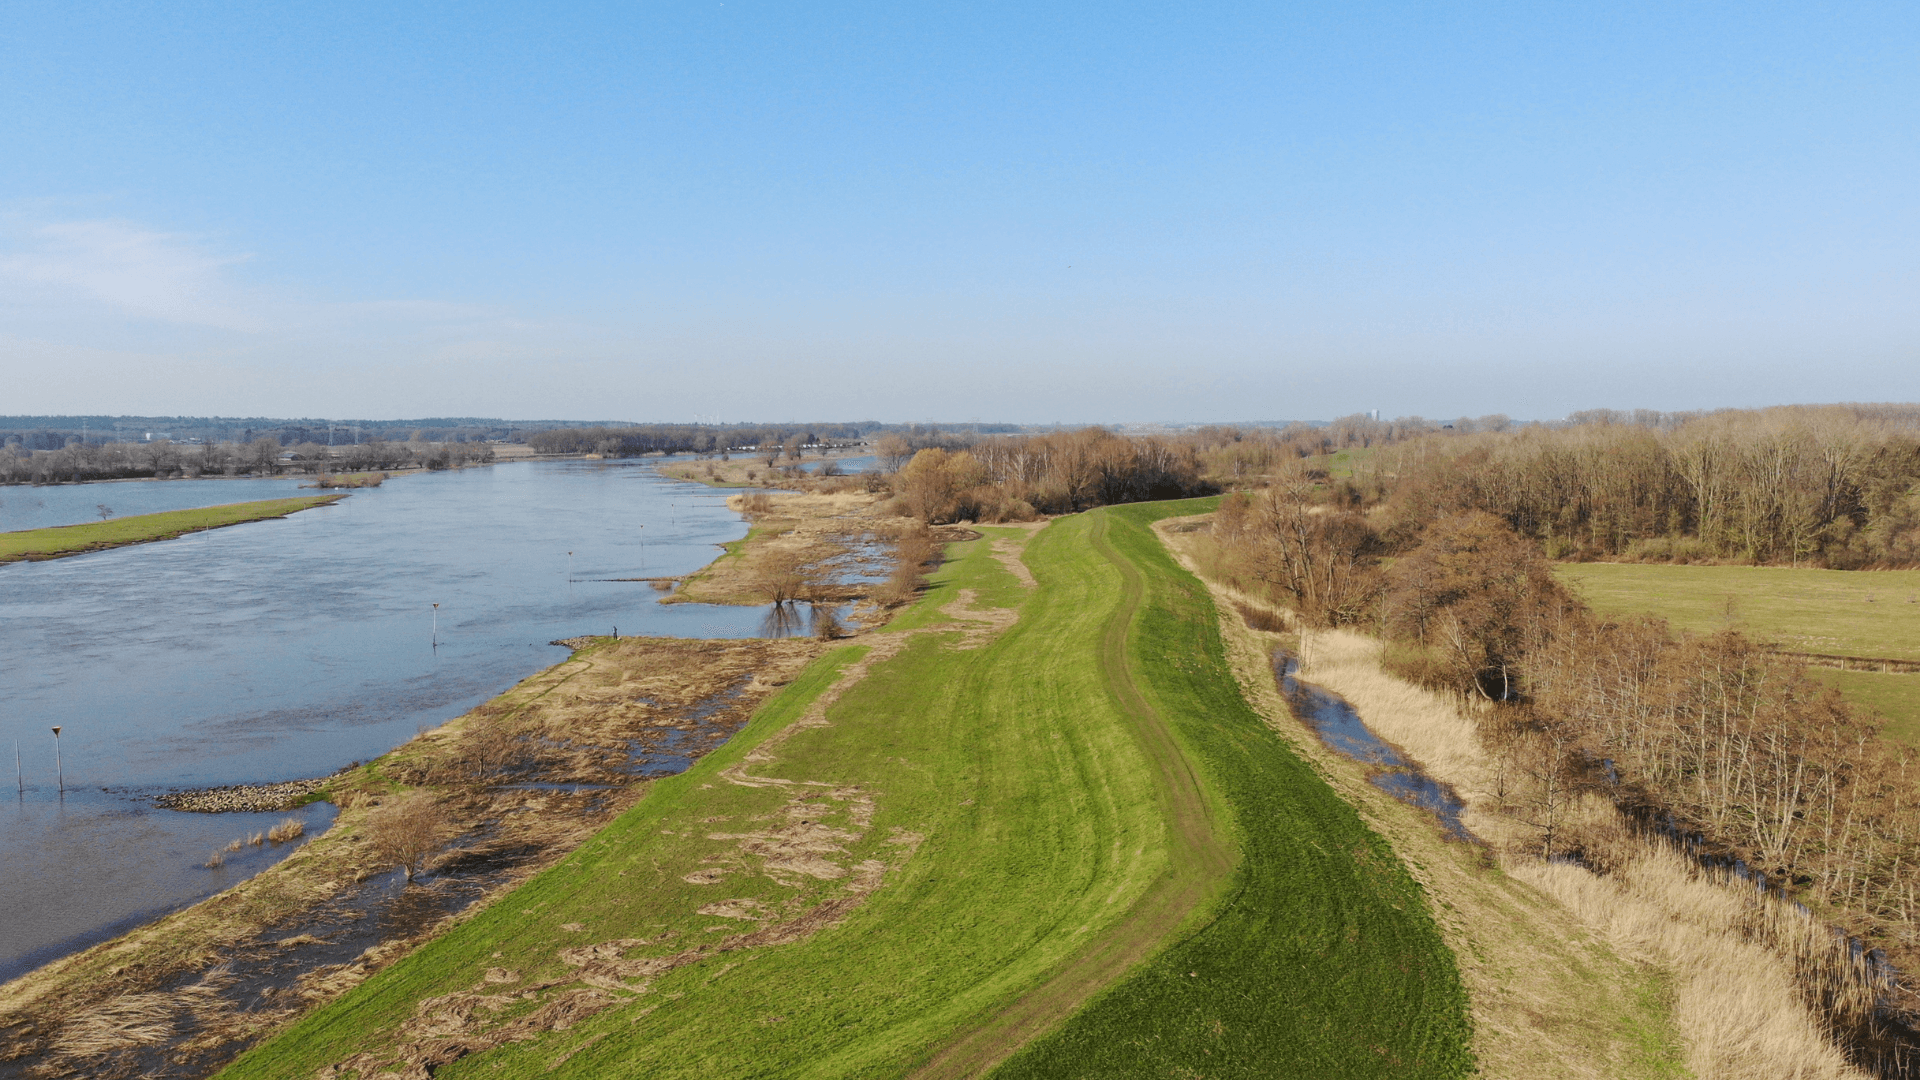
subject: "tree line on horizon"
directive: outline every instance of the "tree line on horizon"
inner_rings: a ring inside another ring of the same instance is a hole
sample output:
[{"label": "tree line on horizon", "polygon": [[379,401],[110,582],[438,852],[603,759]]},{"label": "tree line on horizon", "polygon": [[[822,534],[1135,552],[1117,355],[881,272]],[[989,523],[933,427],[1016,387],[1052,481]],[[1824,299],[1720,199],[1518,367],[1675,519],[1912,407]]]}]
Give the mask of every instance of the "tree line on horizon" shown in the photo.
[{"label": "tree line on horizon", "polygon": [[275,438],[260,438],[247,443],[178,444],[165,439],[148,442],[71,443],[56,450],[25,452],[0,450],[0,484],[44,484],[139,478],[168,479],[213,476],[243,476],[306,475],[414,468],[443,469],[493,461],[495,451],[486,443],[446,443],[373,441],[331,447],[313,442],[284,446]]},{"label": "tree line on horizon", "polygon": [[1381,508],[1382,529],[1404,533],[1422,521],[1469,509],[1491,513],[1539,544],[1550,557],[1795,565],[1845,569],[1920,566],[1920,406],[1834,405],[1725,411],[1648,423],[1619,414],[1598,414],[1578,424],[1402,440],[1383,447],[1354,465],[1352,478],[1337,486],[1346,505]]}]

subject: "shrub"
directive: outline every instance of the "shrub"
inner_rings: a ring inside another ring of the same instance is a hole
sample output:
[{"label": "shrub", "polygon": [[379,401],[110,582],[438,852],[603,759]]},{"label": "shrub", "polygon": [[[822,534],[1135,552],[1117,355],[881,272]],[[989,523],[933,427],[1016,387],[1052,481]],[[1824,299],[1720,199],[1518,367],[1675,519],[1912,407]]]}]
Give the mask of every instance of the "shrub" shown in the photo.
[{"label": "shrub", "polygon": [[810,609],[810,619],[813,636],[823,640],[832,640],[843,636],[844,630],[838,615],[832,606],[820,603],[813,603]]},{"label": "shrub", "polygon": [[784,604],[800,599],[809,590],[805,564],[797,553],[781,551],[768,551],[763,554],[755,575],[756,588],[768,602],[777,605]]},{"label": "shrub", "polygon": [[444,844],[451,830],[451,824],[434,796],[429,792],[416,790],[372,810],[367,817],[365,832],[376,856],[400,867],[409,882],[422,870],[427,859]]}]

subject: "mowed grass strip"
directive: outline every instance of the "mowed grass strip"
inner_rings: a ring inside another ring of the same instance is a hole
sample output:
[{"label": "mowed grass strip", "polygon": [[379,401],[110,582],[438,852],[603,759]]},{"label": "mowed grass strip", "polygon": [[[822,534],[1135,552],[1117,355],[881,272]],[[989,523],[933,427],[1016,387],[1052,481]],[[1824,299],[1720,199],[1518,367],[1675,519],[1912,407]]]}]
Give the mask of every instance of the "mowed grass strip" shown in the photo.
[{"label": "mowed grass strip", "polygon": [[170,539],[189,533],[288,515],[345,498],[345,493],[266,500],[132,516],[84,524],[0,533],[0,563],[52,559],[128,545]]},{"label": "mowed grass strip", "polygon": [[1597,563],[1557,564],[1554,572],[1599,613],[1609,615],[1653,614],[1665,619],[1677,629],[1710,634],[1731,625],[1790,651],[1831,655],[1920,660],[1920,571],[1842,571],[1801,568]]},{"label": "mowed grass strip", "polygon": [[[820,797],[818,820],[857,836],[824,855],[841,866],[885,863],[884,882],[842,920],[794,943],[728,952],[671,971],[606,1011],[528,1042],[498,1046],[437,1069],[439,1077],[510,1075],[700,1077],[901,1075],[968,1025],[996,1014],[1100,937],[1168,867],[1167,833],[1156,779],[1127,719],[1112,707],[1096,656],[1102,629],[1120,600],[1120,574],[1085,543],[1083,521],[1059,522],[1029,543],[1027,560],[1040,585],[1029,594],[992,556],[986,540],[958,545],[919,610],[896,655],[876,662],[846,651],[830,655],[770,701],[738,737],[682,775],[659,782],[643,802],[562,863],[231,1066],[230,1077],[307,1076],[360,1050],[380,1049],[426,998],[473,989],[495,967],[520,976],[499,991],[577,975],[557,954],[567,948],[638,938],[626,957],[665,956],[753,928],[716,908],[777,915],[845,895],[848,880],[775,873],[729,838],[792,820],[794,789],[732,784],[727,770],[796,781]],[[986,643],[966,634],[965,611],[946,607],[965,589],[979,608],[1020,604],[1021,619]],[[872,665],[826,712],[827,723],[778,739],[849,663]],[[859,828],[835,791],[871,797],[871,822]],[[716,882],[696,883],[704,866],[728,869]]]},{"label": "mowed grass strip", "polygon": [[1454,961],[1427,909],[1423,893],[1384,841],[1245,703],[1226,661],[1210,597],[1204,586],[1175,564],[1148,527],[1160,517],[1205,512],[1212,500],[1112,508],[1096,513],[1111,525],[1093,542],[1139,572],[1144,597],[1125,649],[1128,672],[1149,706],[1165,716],[1224,812],[1219,822],[1242,853],[1228,893],[1190,932],[996,1071],[995,1078],[1134,1077],[1449,1077],[1474,1072],[1466,998]]}]

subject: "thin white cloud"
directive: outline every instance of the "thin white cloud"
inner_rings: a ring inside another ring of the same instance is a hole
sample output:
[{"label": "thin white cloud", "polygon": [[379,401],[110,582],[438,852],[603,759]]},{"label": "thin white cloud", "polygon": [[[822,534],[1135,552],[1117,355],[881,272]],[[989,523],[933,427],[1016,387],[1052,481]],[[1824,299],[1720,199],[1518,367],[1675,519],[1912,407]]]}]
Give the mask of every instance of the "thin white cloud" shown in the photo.
[{"label": "thin white cloud", "polygon": [[57,220],[33,211],[0,211],[0,333],[77,346],[157,348],[186,334],[202,349],[239,349],[292,356],[318,345],[419,353],[421,349],[491,347],[556,330],[483,305],[404,299],[316,299],[249,281],[238,271],[253,255],[226,250],[202,237],[150,228],[135,222],[106,218]]},{"label": "thin white cloud", "polygon": [[21,223],[17,220],[0,222],[0,289],[11,296],[9,306],[43,316],[51,309],[79,313],[77,309],[104,308],[123,317],[255,333],[268,325],[245,289],[232,281],[231,268],[248,260],[249,255],[220,253],[191,236],[156,231],[116,219]]}]

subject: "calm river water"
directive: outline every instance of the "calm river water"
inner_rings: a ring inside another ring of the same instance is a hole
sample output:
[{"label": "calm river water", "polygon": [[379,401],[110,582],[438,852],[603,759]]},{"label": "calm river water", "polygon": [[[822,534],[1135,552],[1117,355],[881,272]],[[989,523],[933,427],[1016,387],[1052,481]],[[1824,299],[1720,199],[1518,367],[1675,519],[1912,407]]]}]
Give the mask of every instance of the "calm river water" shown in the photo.
[{"label": "calm river water", "polygon": [[[16,738],[25,788],[0,803],[0,980],[226,887],[285,853],[251,848],[218,871],[201,867],[211,849],[283,816],[186,814],[154,809],[149,799],[170,787],[270,781],[326,774],[353,761],[371,758],[566,656],[552,639],[584,634],[749,637],[761,631],[762,609],[661,604],[648,584],[603,579],[686,574],[713,559],[717,544],[744,536],[746,524],[724,506],[725,493],[659,477],[650,463],[544,461],[402,477],[328,507],[266,521],[57,561],[0,566],[0,756],[11,765]],[[181,481],[79,488],[0,488],[5,506],[121,504],[137,486],[141,502],[160,510],[293,493],[291,483],[241,492],[244,481]],[[60,725],[66,794],[58,793],[53,725]],[[330,821],[332,808],[319,804],[304,811],[313,831]]]}]

